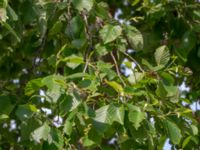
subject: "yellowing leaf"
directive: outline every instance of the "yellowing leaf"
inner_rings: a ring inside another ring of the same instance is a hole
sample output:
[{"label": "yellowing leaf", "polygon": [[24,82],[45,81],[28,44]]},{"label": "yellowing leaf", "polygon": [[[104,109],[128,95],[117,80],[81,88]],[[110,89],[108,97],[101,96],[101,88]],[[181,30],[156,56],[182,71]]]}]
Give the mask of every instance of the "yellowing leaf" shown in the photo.
[{"label": "yellowing leaf", "polygon": [[114,90],[123,95],[124,91],[122,86],[116,82],[114,81],[106,81],[106,83],[114,89]]}]

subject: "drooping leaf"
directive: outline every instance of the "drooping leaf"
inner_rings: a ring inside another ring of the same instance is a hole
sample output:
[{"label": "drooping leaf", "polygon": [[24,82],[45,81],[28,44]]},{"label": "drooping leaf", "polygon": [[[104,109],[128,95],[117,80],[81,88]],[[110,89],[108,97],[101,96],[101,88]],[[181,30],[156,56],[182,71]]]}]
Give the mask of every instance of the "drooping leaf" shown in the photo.
[{"label": "drooping leaf", "polygon": [[104,26],[103,29],[100,30],[100,35],[104,43],[105,44],[106,44],[113,41],[119,37],[121,35],[122,31],[121,27],[119,25],[115,26],[111,25],[112,24],[108,24]]},{"label": "drooping leaf", "polygon": [[168,47],[164,45],[165,46],[162,46],[156,49],[155,53],[154,54],[154,55],[157,65],[165,65],[169,62],[170,58],[170,55]]},{"label": "drooping leaf", "polygon": [[74,55],[67,57],[63,59],[62,60],[62,61],[67,63],[67,66],[73,69],[74,69],[80,65],[80,64],[84,63],[83,58],[75,55]]},{"label": "drooping leaf", "polygon": [[190,141],[192,137],[193,136],[188,136],[183,142],[182,147],[185,148]]},{"label": "drooping leaf", "polygon": [[134,50],[138,51],[143,49],[143,37],[140,31],[133,26],[128,25],[125,29],[126,29],[126,35],[128,39],[128,41]]},{"label": "drooping leaf", "polygon": [[124,91],[123,93],[123,87],[118,83],[114,81],[106,81],[106,83],[110,86],[117,92],[123,95]]},{"label": "drooping leaf", "polygon": [[168,121],[167,119],[163,121],[164,126],[167,132],[167,134],[169,137],[172,143],[175,144],[175,145],[180,143],[182,137],[181,132],[177,125],[173,122],[169,120]]},{"label": "drooping leaf", "polygon": [[64,133],[66,133],[69,137],[71,135],[73,127],[73,122],[67,119],[64,124],[64,128],[63,129]]},{"label": "drooping leaf", "polygon": [[89,77],[89,74],[80,72],[81,73],[75,73],[67,76],[66,79],[73,79],[85,77]]},{"label": "drooping leaf", "polygon": [[137,5],[140,1],[141,0],[134,0],[132,3],[133,6]]},{"label": "drooping leaf", "polygon": [[19,43],[21,40],[17,33],[15,31],[9,24],[5,22],[1,22],[2,25],[12,34],[13,34],[13,35]]},{"label": "drooping leaf", "polygon": [[11,5],[8,5],[7,10],[9,18],[10,19],[14,20],[12,21],[17,21],[18,20],[18,16],[14,10],[13,11],[12,7],[9,6]]}]

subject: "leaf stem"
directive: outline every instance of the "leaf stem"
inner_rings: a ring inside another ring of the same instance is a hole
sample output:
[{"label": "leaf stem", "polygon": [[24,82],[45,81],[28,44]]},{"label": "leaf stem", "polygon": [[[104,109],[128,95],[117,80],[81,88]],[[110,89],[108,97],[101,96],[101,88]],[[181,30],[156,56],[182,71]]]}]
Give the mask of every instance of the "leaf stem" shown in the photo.
[{"label": "leaf stem", "polygon": [[112,58],[114,62],[115,66],[118,76],[120,79],[124,87],[125,86],[127,85],[125,83],[121,76],[117,62],[114,55],[113,56],[113,52],[110,52]]},{"label": "leaf stem", "polygon": [[122,51],[119,51],[126,56],[135,63],[137,67],[138,67],[140,71],[144,73],[145,72],[143,68],[142,70],[142,68],[136,60],[132,57],[126,53]]}]

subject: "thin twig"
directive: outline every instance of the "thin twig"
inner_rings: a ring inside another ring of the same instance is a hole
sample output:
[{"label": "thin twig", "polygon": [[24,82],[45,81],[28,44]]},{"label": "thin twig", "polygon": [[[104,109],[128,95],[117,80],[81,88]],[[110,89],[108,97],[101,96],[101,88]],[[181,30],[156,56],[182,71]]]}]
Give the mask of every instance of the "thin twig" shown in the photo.
[{"label": "thin twig", "polygon": [[[35,71],[36,69],[40,64],[42,60],[41,55],[43,50],[45,46],[48,33],[48,30],[46,30],[44,34],[41,38],[41,43],[37,51],[36,52],[36,56],[34,57],[32,66],[30,70],[32,71],[30,72],[34,72],[33,73],[37,71]],[[38,61],[36,60],[39,59]]]},{"label": "thin twig", "polygon": [[84,68],[83,72],[85,73],[87,69],[89,63],[89,59],[91,58],[87,58],[90,56],[88,56],[91,50],[92,51],[93,50],[92,37],[92,35],[89,30],[89,26],[87,18],[86,12],[83,11],[81,14],[83,18],[85,25],[85,29],[86,37],[89,43],[88,45],[90,46],[86,49],[84,56],[85,65]]},{"label": "thin twig", "polygon": [[140,71],[144,73],[145,72],[136,60],[132,57],[126,53],[122,51],[119,51],[126,56],[135,63],[137,67],[138,67]]},{"label": "thin twig", "polygon": [[86,72],[89,62],[87,58],[86,57],[85,63],[84,70],[83,68],[83,73],[87,73]]},{"label": "thin twig", "polygon": [[125,83],[121,76],[117,62],[114,55],[113,56],[113,52],[110,52],[112,58],[114,62],[115,66],[118,76],[120,79],[124,87],[125,86],[127,85]]}]

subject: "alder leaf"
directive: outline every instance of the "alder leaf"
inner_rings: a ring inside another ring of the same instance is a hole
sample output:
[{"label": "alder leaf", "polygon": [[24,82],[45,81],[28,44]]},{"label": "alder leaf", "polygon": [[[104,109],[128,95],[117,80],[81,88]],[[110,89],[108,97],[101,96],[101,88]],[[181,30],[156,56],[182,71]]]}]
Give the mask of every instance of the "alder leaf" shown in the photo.
[{"label": "alder leaf", "polygon": [[165,65],[169,62],[170,58],[169,48],[168,50],[167,46],[163,45],[165,46],[162,46],[156,49],[155,53],[154,54],[155,59],[158,66],[161,65]]},{"label": "alder leaf", "polygon": [[104,43],[105,44],[106,44],[113,41],[119,37],[121,35],[122,31],[121,27],[119,25],[115,26],[108,24],[104,26],[103,29],[100,30],[100,35]]}]

